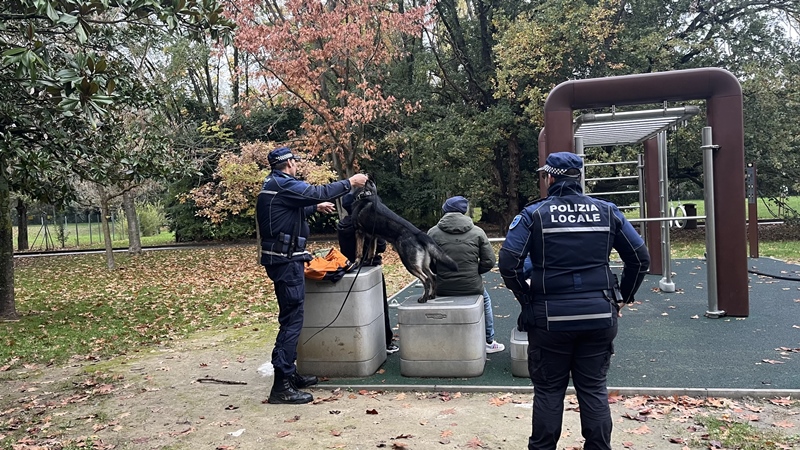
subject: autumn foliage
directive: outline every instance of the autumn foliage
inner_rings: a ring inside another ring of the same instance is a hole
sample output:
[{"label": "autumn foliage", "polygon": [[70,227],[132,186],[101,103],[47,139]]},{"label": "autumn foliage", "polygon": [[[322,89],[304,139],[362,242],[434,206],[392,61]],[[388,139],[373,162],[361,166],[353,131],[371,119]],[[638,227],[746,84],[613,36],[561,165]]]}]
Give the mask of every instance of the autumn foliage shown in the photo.
[{"label": "autumn foliage", "polygon": [[387,72],[388,63],[404,55],[401,37],[409,35],[421,35],[429,6],[399,11],[398,3],[379,0],[345,0],[341,1],[291,0],[284,2],[264,2],[253,0],[233,0],[237,30],[236,45],[257,59],[260,71],[262,97],[299,107],[304,112],[303,133],[299,140],[310,155],[325,155],[330,157],[340,177],[350,176],[357,170],[359,158],[369,157],[369,152],[375,148],[366,131],[370,125],[393,114],[413,111],[413,106],[384,92],[381,82]]},{"label": "autumn foliage", "polygon": [[[227,153],[221,156],[212,181],[192,190],[184,200],[192,199],[198,207],[197,215],[208,219],[215,224],[219,224],[231,216],[254,217],[256,199],[265,178],[270,172],[267,155],[276,145],[272,143],[256,142],[243,144],[239,154]],[[313,184],[321,184],[328,183],[336,179],[336,174],[329,166],[317,163],[307,158],[298,163],[298,176]]]}]

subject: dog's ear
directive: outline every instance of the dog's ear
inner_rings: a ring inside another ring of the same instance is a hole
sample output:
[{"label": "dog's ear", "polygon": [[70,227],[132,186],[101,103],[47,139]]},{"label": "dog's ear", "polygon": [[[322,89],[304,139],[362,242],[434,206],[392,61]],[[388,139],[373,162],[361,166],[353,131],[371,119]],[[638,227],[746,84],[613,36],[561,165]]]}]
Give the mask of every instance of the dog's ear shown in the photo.
[{"label": "dog's ear", "polygon": [[367,173],[368,181],[368,186],[369,184],[371,190],[377,193],[377,186],[374,175],[370,173]]}]

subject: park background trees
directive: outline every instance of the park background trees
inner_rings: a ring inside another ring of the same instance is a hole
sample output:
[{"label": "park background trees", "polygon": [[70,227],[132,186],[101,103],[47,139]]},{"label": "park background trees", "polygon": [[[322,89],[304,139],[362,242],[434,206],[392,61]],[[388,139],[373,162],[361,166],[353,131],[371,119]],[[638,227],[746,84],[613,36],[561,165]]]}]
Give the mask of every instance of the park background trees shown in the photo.
[{"label": "park background trees", "polygon": [[[322,173],[332,169],[341,178],[361,169],[376,176],[383,199],[390,207],[423,228],[436,222],[442,201],[450,195],[466,195],[482,212],[481,220],[503,229],[524,204],[537,198],[538,136],[543,126],[542,109],[547,94],[556,84],[572,79],[716,66],[729,70],[741,80],[745,96],[745,144],[748,161],[758,161],[762,196],[800,192],[797,109],[800,96],[797,20],[799,7],[795,1],[723,0],[717,2],[636,0],[558,1],[474,0],[406,1],[350,0],[316,1],[122,1],[111,5],[100,0],[13,0],[0,5],[0,127],[0,205],[1,317],[14,317],[11,208],[38,201],[61,205],[80,204],[77,183],[92,182],[121,194],[142,195],[141,182],[160,192],[178,241],[252,237],[252,209],[220,198],[246,200],[242,180],[260,178],[265,168],[250,151],[258,140],[264,152],[270,145],[289,144],[311,157]],[[700,178],[699,127],[704,120],[698,119],[671,134],[670,176],[678,191],[690,195]],[[612,160],[639,148],[593,149],[593,158]],[[231,39],[219,39],[235,26]]]}]

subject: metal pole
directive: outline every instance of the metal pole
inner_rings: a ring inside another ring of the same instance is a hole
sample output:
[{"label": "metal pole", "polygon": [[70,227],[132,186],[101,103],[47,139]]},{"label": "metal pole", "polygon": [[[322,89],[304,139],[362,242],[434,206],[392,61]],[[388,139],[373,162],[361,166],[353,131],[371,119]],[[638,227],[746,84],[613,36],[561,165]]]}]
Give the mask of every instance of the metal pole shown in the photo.
[{"label": "metal pole", "polygon": [[[639,218],[641,219],[646,217],[645,206],[645,192],[644,181],[645,171],[644,173],[645,163],[644,154],[641,152],[638,156],[637,174],[637,178],[639,193]],[[640,233],[643,238],[646,234],[646,223],[640,223]]]},{"label": "metal pole", "polygon": [[92,222],[91,220],[92,214],[90,209],[87,214],[88,219],[89,231],[89,241],[90,247],[93,243],[92,226]]},{"label": "metal pole", "polygon": [[[575,136],[574,139],[575,149],[575,153],[582,158],[581,159],[585,161],[585,152],[583,142],[583,137],[579,136]],[[585,170],[586,168],[585,163],[581,170],[581,187],[583,192],[586,193],[586,174]]]},{"label": "metal pole", "polygon": [[81,246],[80,245],[79,238],[78,218],[78,217],[78,212],[74,213],[75,225],[76,246],[77,247]]},{"label": "metal pole", "polygon": [[704,316],[711,318],[719,318],[725,315],[725,311],[719,310],[718,305],[717,276],[715,228],[714,173],[714,150],[719,147],[712,144],[712,127],[704,127],[702,131],[703,166],[704,172],[704,189],[706,222],[705,226],[706,242],[706,255],[708,294],[708,309]]},{"label": "metal pole", "polygon": [[757,193],[757,175],[756,162],[748,163],[746,170],[746,191],[748,203],[748,237],[750,253],[750,258],[759,258],[759,241],[758,218]]},{"label": "metal pole", "polygon": [[[662,131],[657,134],[659,177],[660,217],[669,217],[669,193],[667,147],[666,131]],[[669,229],[670,221],[660,221],[663,278],[659,281],[659,289],[664,292],[675,292],[675,285],[671,277],[671,251]]]}]

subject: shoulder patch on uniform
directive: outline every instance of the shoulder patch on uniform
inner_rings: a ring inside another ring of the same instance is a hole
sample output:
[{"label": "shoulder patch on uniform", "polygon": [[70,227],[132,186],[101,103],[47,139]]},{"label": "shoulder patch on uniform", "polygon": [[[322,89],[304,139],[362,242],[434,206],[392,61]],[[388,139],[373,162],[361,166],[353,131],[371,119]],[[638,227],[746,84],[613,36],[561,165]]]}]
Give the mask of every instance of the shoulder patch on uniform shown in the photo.
[{"label": "shoulder patch on uniform", "polygon": [[521,220],[521,215],[516,215],[509,226],[509,230],[511,230],[515,228]]}]

